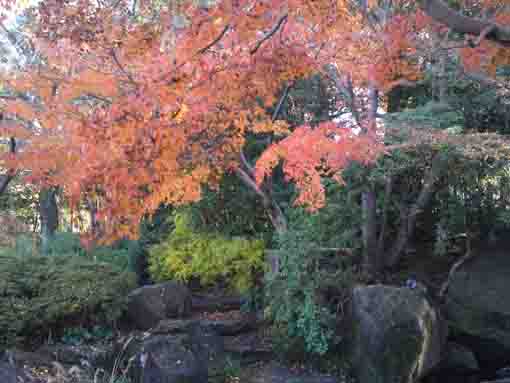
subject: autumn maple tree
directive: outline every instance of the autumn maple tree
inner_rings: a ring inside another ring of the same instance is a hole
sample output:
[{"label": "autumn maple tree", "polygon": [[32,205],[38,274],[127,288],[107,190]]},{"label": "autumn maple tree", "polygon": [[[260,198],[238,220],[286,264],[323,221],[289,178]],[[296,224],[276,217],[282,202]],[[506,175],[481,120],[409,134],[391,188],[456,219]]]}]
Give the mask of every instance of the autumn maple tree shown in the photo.
[{"label": "autumn maple tree", "polygon": [[[163,203],[184,204],[200,199],[202,184],[217,185],[224,172],[234,171],[261,196],[275,226],[281,225],[264,185],[265,179],[280,162],[288,179],[296,183],[300,192],[297,202],[316,210],[325,204],[321,179],[328,175],[341,182],[340,173],[352,160],[369,164],[386,150],[383,143],[384,133],[376,124],[379,102],[393,87],[420,81],[424,59],[434,49],[425,43],[430,33],[445,34],[445,29],[465,36],[456,38],[467,69],[494,76],[496,67],[509,60],[509,11],[503,1],[480,1],[471,11],[488,11],[490,18],[467,17],[438,0],[380,2],[368,0],[285,0],[171,1],[167,3],[114,1],[110,2],[51,0],[42,2],[30,11],[31,23],[28,32],[44,60],[18,73],[9,73],[2,81],[16,94],[28,94],[32,97],[4,99],[5,120],[0,134],[26,142],[22,151],[2,154],[0,160],[7,169],[30,169],[29,181],[43,185],[60,185],[73,202],[92,198],[99,202],[98,217],[104,222],[100,235],[105,240],[137,235],[138,221]],[[345,90],[366,89],[364,102],[351,105],[358,131],[333,122],[311,126],[292,127],[266,114],[266,108],[278,102],[277,93],[298,79],[319,71]],[[242,151],[249,132],[271,132],[284,137],[269,148],[252,168]]]}]

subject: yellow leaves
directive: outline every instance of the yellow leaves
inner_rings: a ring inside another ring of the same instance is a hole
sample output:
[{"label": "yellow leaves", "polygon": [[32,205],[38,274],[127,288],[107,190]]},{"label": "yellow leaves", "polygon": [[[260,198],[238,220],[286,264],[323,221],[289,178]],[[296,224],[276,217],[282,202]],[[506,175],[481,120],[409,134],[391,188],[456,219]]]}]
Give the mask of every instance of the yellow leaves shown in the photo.
[{"label": "yellow leaves", "polygon": [[180,108],[173,118],[176,122],[180,123],[183,122],[186,115],[189,110],[188,106],[186,104],[182,104]]},{"label": "yellow leaves", "polygon": [[277,135],[287,135],[291,133],[288,123],[282,120],[278,120],[273,122],[269,121],[258,122],[253,125],[252,130],[255,133],[273,133]]}]

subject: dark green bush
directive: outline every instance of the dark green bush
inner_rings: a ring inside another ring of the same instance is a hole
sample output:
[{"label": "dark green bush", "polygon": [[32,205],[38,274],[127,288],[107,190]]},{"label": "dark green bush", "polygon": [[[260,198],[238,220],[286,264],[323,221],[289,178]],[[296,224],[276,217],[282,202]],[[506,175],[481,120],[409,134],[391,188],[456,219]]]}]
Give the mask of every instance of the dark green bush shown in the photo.
[{"label": "dark green bush", "polygon": [[21,256],[0,254],[0,343],[11,343],[15,341],[26,341],[35,336],[41,336],[68,326],[100,324],[112,324],[119,318],[123,310],[127,293],[135,286],[135,275],[110,264],[96,261],[90,258],[74,256]]}]

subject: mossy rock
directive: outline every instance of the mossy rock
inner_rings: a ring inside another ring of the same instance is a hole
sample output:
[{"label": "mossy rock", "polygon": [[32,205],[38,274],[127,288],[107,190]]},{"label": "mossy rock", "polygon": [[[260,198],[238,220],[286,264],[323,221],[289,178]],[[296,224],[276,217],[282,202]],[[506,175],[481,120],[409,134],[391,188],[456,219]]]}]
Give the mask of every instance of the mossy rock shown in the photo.
[{"label": "mossy rock", "polygon": [[508,356],[510,351],[510,296],[508,292],[508,277],[510,273],[510,249],[506,247],[480,250],[479,254],[459,268],[452,278],[446,297],[445,311],[449,324],[455,333],[464,338],[469,338],[469,345],[482,360],[484,365],[500,361],[505,364],[509,362]]},{"label": "mossy rock", "polygon": [[446,340],[446,329],[437,311],[420,292],[411,289],[379,285],[355,287],[353,291],[352,304],[353,335],[350,348],[352,360],[360,383],[411,383],[418,380],[440,362],[441,350]]}]

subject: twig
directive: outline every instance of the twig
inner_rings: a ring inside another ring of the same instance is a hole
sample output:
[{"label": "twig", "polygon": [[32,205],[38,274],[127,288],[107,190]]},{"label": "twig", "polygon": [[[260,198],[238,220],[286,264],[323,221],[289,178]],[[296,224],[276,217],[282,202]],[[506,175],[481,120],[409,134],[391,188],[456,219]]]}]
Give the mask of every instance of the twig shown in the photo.
[{"label": "twig", "polygon": [[250,54],[252,54],[256,53],[263,43],[272,37],[280,28],[283,24],[288,18],[288,17],[287,13],[280,18],[275,26],[260,40],[256,43],[255,47],[250,50]]},{"label": "twig", "polygon": [[[9,169],[7,173],[1,181],[0,184],[0,195],[1,195],[6,191],[9,184],[14,178],[16,175],[16,171],[13,169]],[[9,138],[9,151],[12,155],[16,154],[16,141],[14,137]]]},{"label": "twig", "polygon": [[227,24],[218,36],[211,42],[206,46],[198,51],[198,54],[202,54],[204,53],[215,45],[223,38],[230,27],[230,24]]},{"label": "twig", "polygon": [[111,51],[112,56],[116,64],[122,72],[122,73],[126,75],[130,81],[132,83],[138,87],[138,85],[136,81],[134,79],[132,75],[132,74],[125,70],[125,69],[121,63],[120,62],[116,54],[115,49],[116,48],[112,48]]},{"label": "twig", "polygon": [[274,122],[277,118],[286,99],[289,93],[289,91],[292,85],[288,84],[285,88],[282,96],[279,101],[277,106],[272,116],[271,121]]}]

